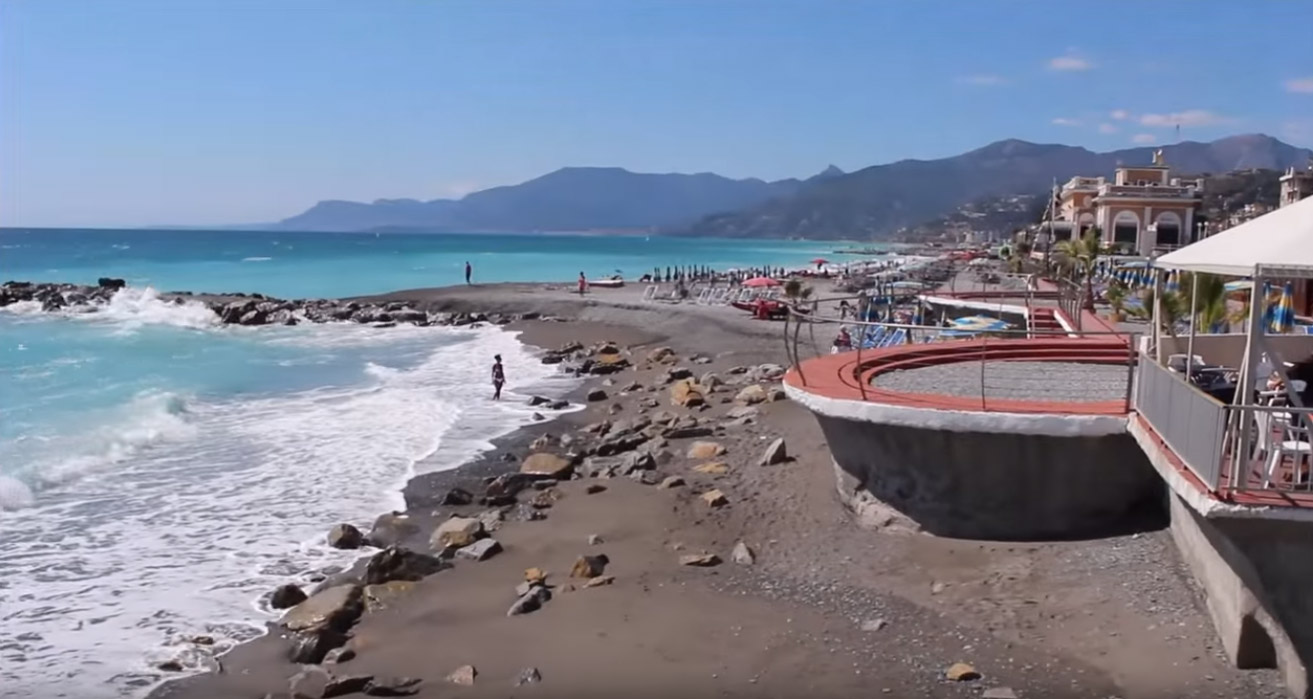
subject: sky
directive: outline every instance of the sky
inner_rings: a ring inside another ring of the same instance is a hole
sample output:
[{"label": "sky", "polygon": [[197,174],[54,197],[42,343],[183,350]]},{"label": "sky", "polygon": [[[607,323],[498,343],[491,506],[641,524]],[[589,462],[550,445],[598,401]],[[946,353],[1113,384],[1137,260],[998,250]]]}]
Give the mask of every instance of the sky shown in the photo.
[{"label": "sky", "polygon": [[1313,146],[1313,2],[1187,1],[1076,3],[1025,1],[749,0],[0,0],[0,226],[104,227],[170,224],[207,225],[277,221],[325,199],[445,198],[534,177],[564,166],[618,166],[642,172],[713,172],[732,177],[805,177],[834,164],[848,171],[900,159],[948,157],[1005,138],[1078,145],[1102,151],[1177,140],[1208,140],[1239,133],[1265,132],[1298,146]]}]

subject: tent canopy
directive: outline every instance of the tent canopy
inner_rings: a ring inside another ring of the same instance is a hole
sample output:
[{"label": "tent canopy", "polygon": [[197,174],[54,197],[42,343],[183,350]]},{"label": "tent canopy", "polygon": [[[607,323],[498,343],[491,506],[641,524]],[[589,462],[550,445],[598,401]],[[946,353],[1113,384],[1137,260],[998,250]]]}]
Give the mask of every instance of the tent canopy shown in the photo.
[{"label": "tent canopy", "polygon": [[1157,258],[1154,267],[1238,277],[1254,276],[1261,266],[1267,276],[1313,278],[1313,198],[1307,198]]}]

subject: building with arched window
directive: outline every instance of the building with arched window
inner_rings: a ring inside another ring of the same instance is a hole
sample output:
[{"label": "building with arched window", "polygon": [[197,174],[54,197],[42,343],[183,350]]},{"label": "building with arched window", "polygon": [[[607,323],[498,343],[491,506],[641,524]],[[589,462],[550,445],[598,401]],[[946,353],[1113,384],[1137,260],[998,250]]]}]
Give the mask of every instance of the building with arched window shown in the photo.
[{"label": "building with arched window", "polygon": [[1106,244],[1147,256],[1157,249],[1169,249],[1189,244],[1196,239],[1195,216],[1202,202],[1202,181],[1172,178],[1170,168],[1163,162],[1162,151],[1157,151],[1151,165],[1119,166],[1111,182],[1105,177],[1074,177],[1062,186],[1058,196],[1054,230],[1055,239],[1080,236],[1095,227],[1099,229]]}]

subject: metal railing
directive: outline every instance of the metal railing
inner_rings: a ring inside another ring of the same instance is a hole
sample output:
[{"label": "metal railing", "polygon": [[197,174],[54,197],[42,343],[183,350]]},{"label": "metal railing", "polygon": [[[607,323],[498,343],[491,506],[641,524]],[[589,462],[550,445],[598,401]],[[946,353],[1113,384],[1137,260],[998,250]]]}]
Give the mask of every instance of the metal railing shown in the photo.
[{"label": "metal railing", "polygon": [[1182,376],[1159,364],[1148,354],[1140,354],[1135,393],[1134,408],[1191,471],[1209,488],[1216,491],[1222,482],[1228,406],[1201,391]]},{"label": "metal railing", "polygon": [[[822,309],[844,300],[851,301],[862,297],[850,296],[819,299],[804,304],[789,305],[783,331],[788,359],[804,386],[808,385],[802,326],[807,325],[806,341],[811,343],[811,358],[829,354],[831,346],[820,347],[816,340],[816,327],[822,327],[822,337],[835,336],[840,326],[848,330],[855,346],[842,352],[854,355],[853,376],[844,378],[854,383],[863,401],[870,400],[868,381],[868,359],[872,351],[901,345],[933,348],[939,343],[956,343],[963,339],[982,340],[972,349],[979,354],[973,358],[964,347],[951,364],[979,361],[979,379],[969,388],[962,383],[967,380],[965,369],[951,370],[957,382],[951,396],[979,399],[979,409],[987,412],[994,408],[1005,411],[1014,406],[1016,400],[1068,402],[1101,402],[1085,396],[1076,396],[1066,401],[1050,396],[1056,385],[1051,376],[1012,371],[1009,359],[1026,360],[1025,356],[991,361],[994,351],[1023,346],[1016,340],[1045,338],[1060,339],[1112,339],[1126,347],[1125,359],[1116,361],[1116,366],[1125,366],[1125,371],[1114,379],[1109,376],[1087,382],[1099,393],[1120,400],[1128,413],[1132,403],[1131,391],[1136,364],[1135,344],[1133,334],[1107,331],[1074,333],[1068,330],[1008,329],[985,331],[966,338],[946,338],[945,333],[959,332],[950,327],[841,317],[824,313]],[[873,332],[885,338],[897,336],[898,344],[869,347],[864,342]],[[944,395],[941,389],[914,392]],[[1080,363],[1079,357],[1057,361]],[[1033,361],[1045,361],[1044,356],[1036,355]],[[1079,345],[1072,345],[1073,352],[1079,352]],[[1108,365],[1108,360],[1090,363]]]}]

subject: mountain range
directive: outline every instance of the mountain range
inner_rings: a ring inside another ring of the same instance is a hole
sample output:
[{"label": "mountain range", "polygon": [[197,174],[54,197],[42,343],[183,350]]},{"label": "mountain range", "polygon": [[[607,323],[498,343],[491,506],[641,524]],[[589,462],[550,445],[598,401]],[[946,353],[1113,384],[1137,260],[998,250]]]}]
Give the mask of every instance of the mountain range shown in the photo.
[{"label": "mountain range", "polygon": [[[1040,192],[1073,176],[1110,176],[1119,164],[1149,164],[1157,147],[1143,147],[1100,153],[1061,144],[1038,144],[1010,138],[957,156],[933,160],[905,160],[846,173],[833,166],[810,178],[769,182],[758,179],[735,180],[714,174],[643,174],[618,168],[568,167],[520,184],[474,192],[458,200],[379,200],[372,203],[327,200],[276,225],[277,229],[323,231],[413,230],[418,231],[530,231],[643,230],[671,235],[768,238],[825,238],[878,239],[985,197]],[[1189,141],[1160,147],[1175,174],[1198,175],[1248,169],[1280,170],[1309,163],[1313,153],[1262,134],[1232,136],[1207,143]]]}]

